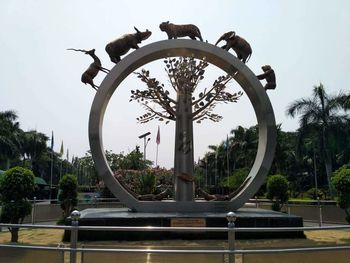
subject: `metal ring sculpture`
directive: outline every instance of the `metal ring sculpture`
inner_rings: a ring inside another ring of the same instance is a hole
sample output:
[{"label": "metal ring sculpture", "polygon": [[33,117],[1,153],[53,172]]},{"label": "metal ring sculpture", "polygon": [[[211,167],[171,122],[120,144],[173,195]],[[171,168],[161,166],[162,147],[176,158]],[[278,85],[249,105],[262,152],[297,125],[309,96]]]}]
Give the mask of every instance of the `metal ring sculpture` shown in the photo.
[{"label": "metal ring sculpture", "polygon": [[[263,183],[273,161],[276,142],[276,129],[274,113],[269,99],[262,85],[253,72],[243,63],[230,53],[211,44],[198,41],[174,39],[156,42],[143,47],[135,51],[124,58],[113,68],[103,81],[95,97],[91,108],[89,120],[89,137],[91,152],[98,172],[111,192],[116,196],[132,210],[142,212],[224,212],[236,210],[244,205],[256,192]],[[214,202],[192,201],[181,202],[169,201],[157,201],[153,202],[137,200],[115,179],[105,157],[102,136],[102,130],[104,114],[109,101],[114,92],[120,84],[127,76],[138,68],[152,61],[168,57],[179,57],[178,56],[193,57],[200,59],[205,58],[207,62],[215,65],[227,73],[232,74],[249,98],[252,104],[257,118],[259,133],[258,151],[253,165],[246,181],[234,198],[229,201],[218,201]]]}]

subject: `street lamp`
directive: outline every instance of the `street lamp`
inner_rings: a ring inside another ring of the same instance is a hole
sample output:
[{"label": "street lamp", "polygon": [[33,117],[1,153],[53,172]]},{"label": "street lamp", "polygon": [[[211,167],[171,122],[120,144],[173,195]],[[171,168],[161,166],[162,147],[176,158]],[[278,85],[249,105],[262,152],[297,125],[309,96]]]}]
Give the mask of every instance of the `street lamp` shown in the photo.
[{"label": "street lamp", "polygon": [[146,137],[148,136],[152,133],[151,132],[147,132],[147,133],[141,135],[137,138],[142,139],[143,137],[144,141],[144,163],[146,160],[146,149],[147,145],[150,140],[151,139]]}]

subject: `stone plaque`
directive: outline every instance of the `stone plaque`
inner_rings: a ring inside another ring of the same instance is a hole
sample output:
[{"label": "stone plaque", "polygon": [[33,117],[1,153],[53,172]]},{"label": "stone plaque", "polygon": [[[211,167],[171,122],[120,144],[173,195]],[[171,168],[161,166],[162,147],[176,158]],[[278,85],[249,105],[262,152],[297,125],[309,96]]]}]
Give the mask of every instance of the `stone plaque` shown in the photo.
[{"label": "stone plaque", "polygon": [[206,227],[206,219],[202,218],[171,218],[171,221],[170,226],[173,227]]}]

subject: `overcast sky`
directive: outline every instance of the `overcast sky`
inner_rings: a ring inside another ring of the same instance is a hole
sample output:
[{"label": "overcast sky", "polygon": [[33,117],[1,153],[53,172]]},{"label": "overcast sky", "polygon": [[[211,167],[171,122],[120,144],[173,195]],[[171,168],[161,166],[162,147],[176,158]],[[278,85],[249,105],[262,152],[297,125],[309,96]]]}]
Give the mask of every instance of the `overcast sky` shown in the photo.
[{"label": "overcast sky", "polygon": [[[254,52],[247,65],[255,74],[261,74],[261,65],[270,64],[275,71],[277,79],[277,89],[268,93],[274,108],[277,123],[282,123],[282,130],[291,131],[298,127],[298,122],[285,116],[286,108],[293,100],[311,95],[312,87],[322,82],[329,93],[349,91],[350,55],[350,1],[344,0],[266,0],[176,1],[102,1],[94,1],[0,0],[0,111],[16,110],[23,130],[35,129],[50,136],[53,130],[55,137],[55,150],[59,151],[60,144],[63,139],[65,149],[69,148],[70,155],[81,156],[89,149],[88,136],[88,121],[91,104],[96,91],[80,82],[81,74],[92,61],[90,57],[80,52],[67,51],[66,48],[88,49],[95,48],[104,66],[111,69],[113,65],[104,49],[108,42],[126,33],[133,32],[135,26],[142,30],[149,29],[153,35],[139,46],[143,46],[167,38],[166,34],[158,29],[163,20],[179,24],[192,23],[200,28],[203,38],[213,44],[225,32],[233,30],[249,42]],[[143,143],[137,136],[146,132],[151,131],[151,140],[147,148],[147,158],[154,161],[156,148],[155,140],[158,124],[161,131],[161,143],[159,147],[159,166],[172,167],[174,156],[174,125],[154,122],[144,125],[136,123],[136,118],[144,112],[136,102],[129,103],[130,90],[145,87],[135,76],[129,76],[114,94],[107,109],[103,130],[104,149],[127,153]],[[256,124],[256,118],[248,99],[244,97],[236,104],[220,105],[215,112],[223,115],[224,119],[220,124],[207,122],[194,125],[195,139],[195,160],[204,155],[208,145],[220,143],[232,129],[240,125],[247,127]],[[165,78],[162,61],[145,67],[151,69],[151,75],[160,79]],[[98,86],[106,74],[100,72],[95,82]],[[209,84],[217,77],[208,74]],[[238,84],[232,83],[231,88],[239,90]]]}]

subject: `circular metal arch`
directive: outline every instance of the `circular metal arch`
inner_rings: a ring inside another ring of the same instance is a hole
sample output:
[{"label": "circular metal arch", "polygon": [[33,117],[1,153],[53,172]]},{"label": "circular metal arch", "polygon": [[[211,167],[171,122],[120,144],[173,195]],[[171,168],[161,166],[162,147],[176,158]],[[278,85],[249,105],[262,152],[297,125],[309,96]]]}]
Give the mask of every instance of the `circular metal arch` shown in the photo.
[{"label": "circular metal arch", "polygon": [[[89,139],[92,156],[98,172],[111,192],[132,210],[142,212],[224,212],[237,210],[254,195],[263,183],[273,161],[276,143],[276,129],[274,113],[269,99],[264,88],[253,72],[243,63],[230,53],[211,44],[193,40],[176,39],[156,42],[138,49],[122,59],[106,76],[96,94],[92,104],[89,120]],[[194,57],[199,59],[205,58],[207,62],[215,65],[234,77],[251,101],[257,118],[259,133],[258,149],[254,163],[246,180],[237,194],[229,201],[206,202],[200,201],[187,202],[161,201],[150,202],[137,200],[115,179],[105,157],[102,136],[103,121],[106,108],[111,97],[122,81],[131,73],[140,67],[155,60],[170,57],[179,57],[181,56]]]}]

